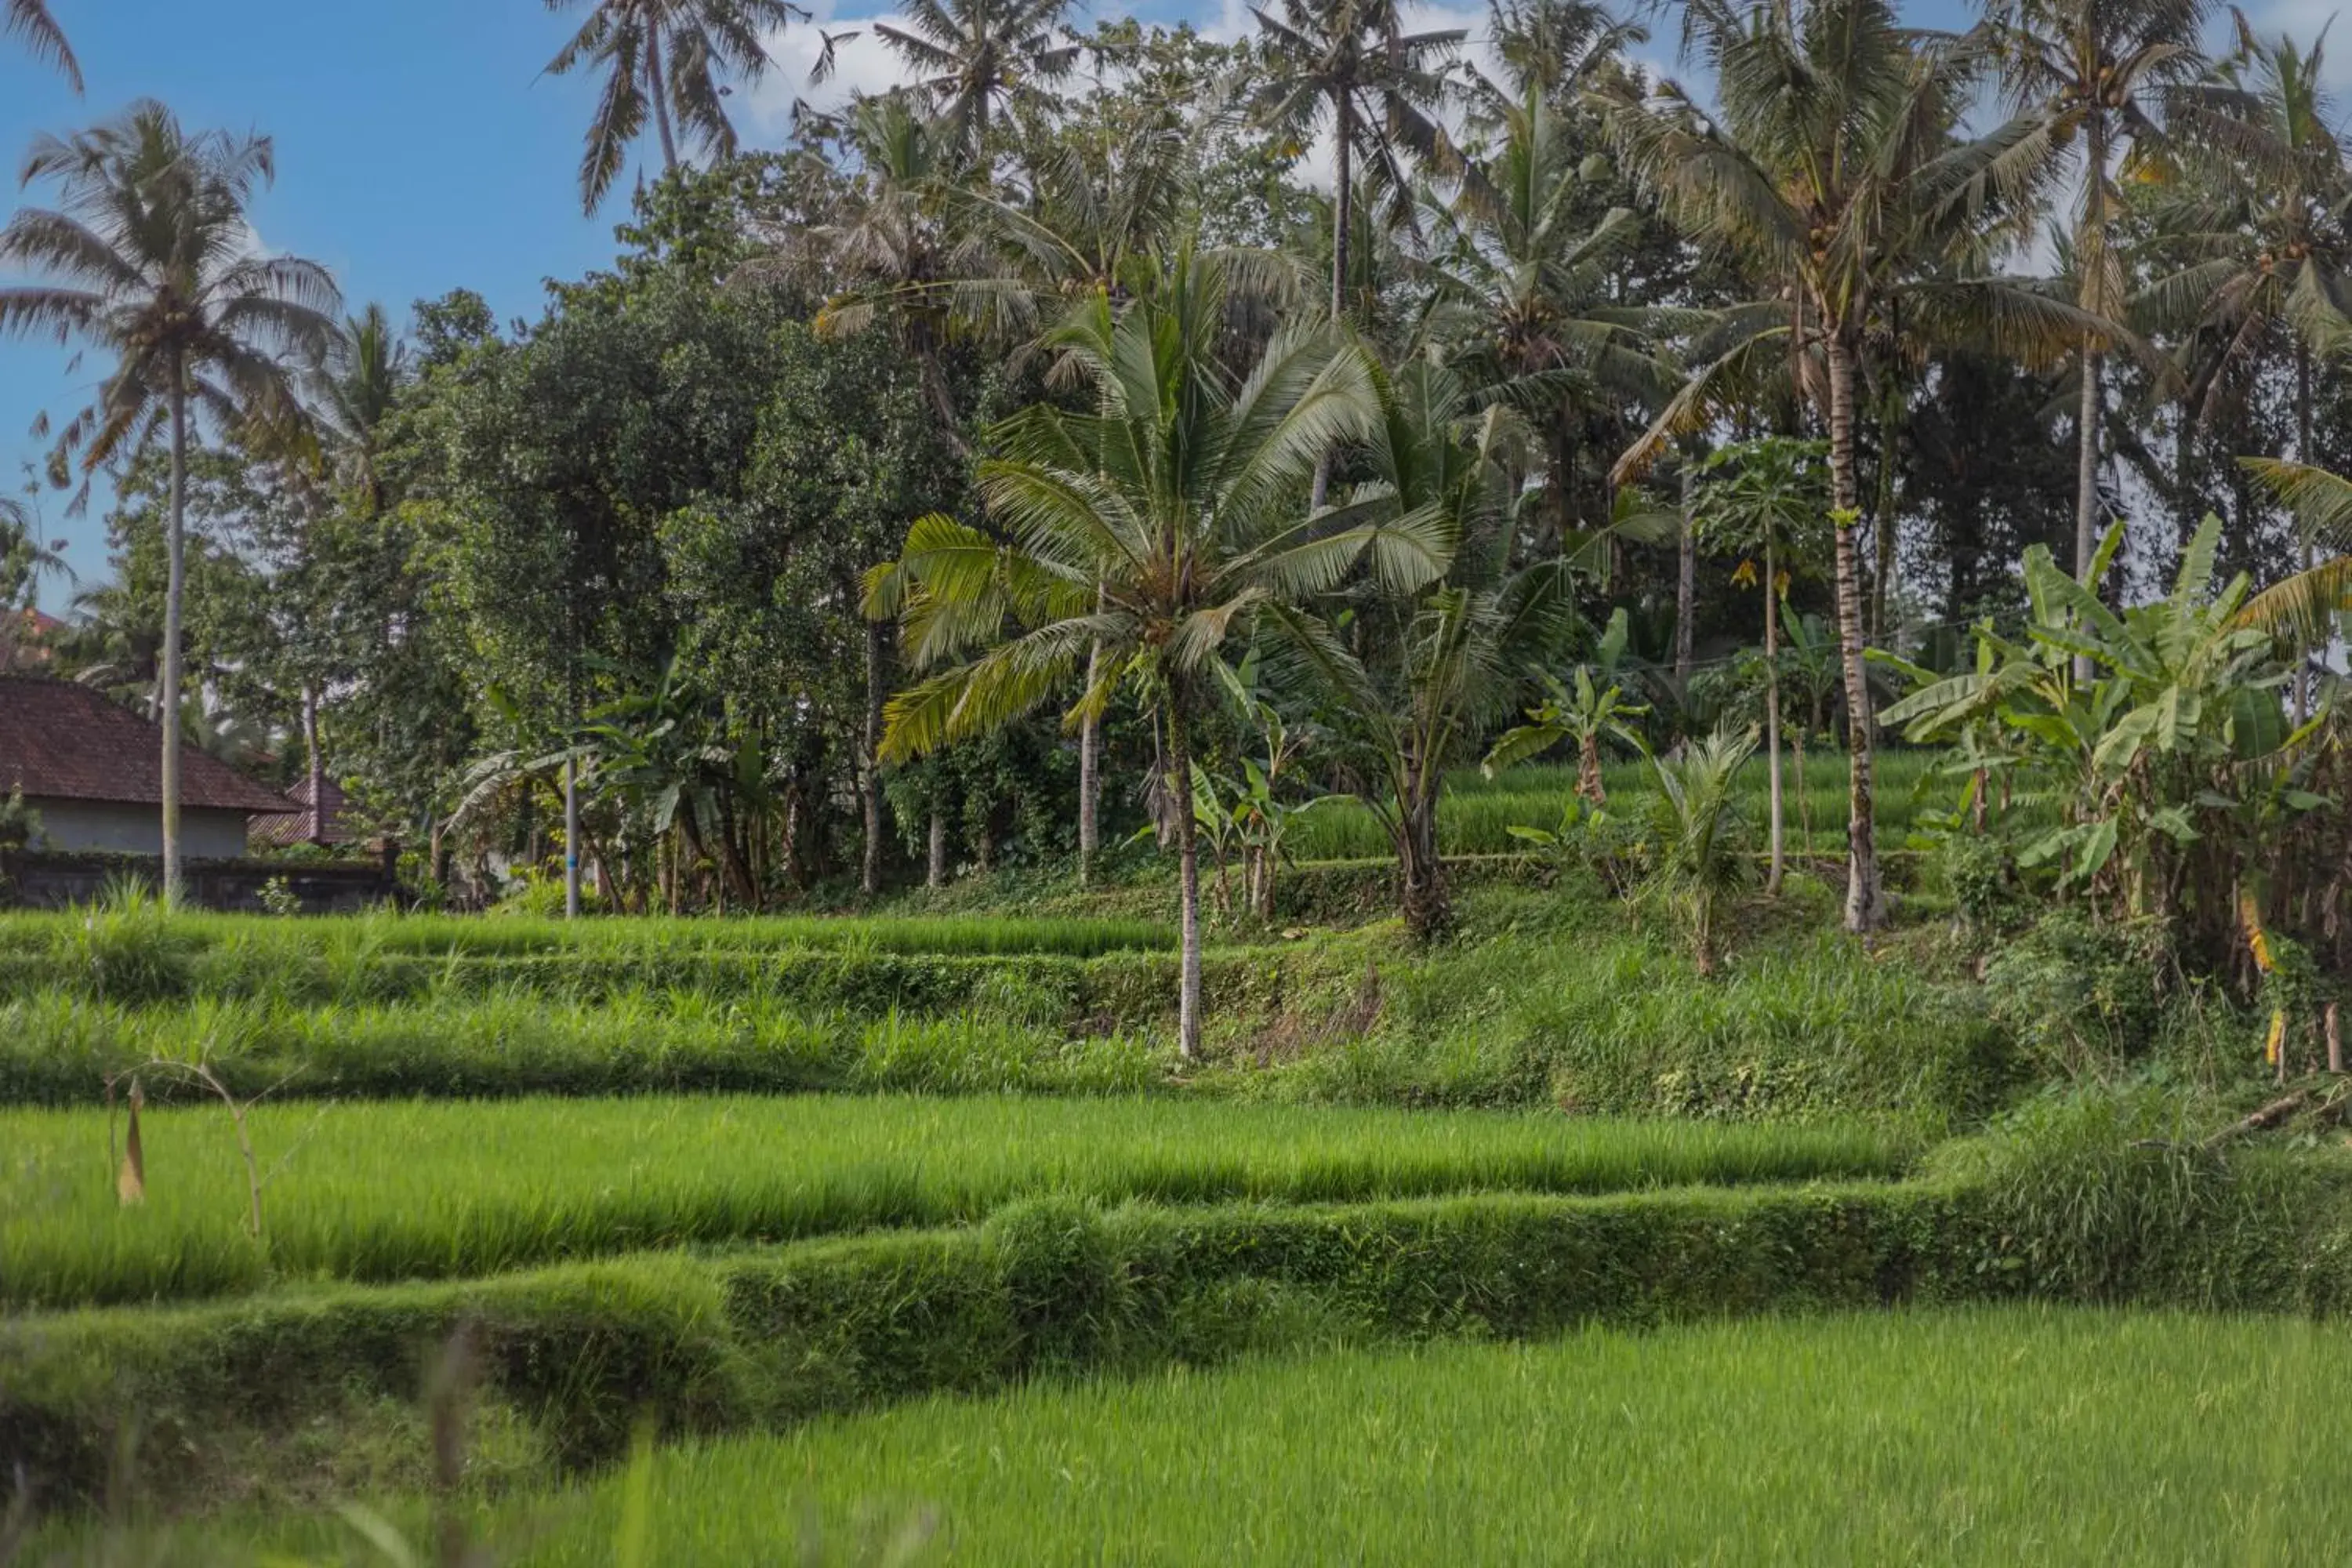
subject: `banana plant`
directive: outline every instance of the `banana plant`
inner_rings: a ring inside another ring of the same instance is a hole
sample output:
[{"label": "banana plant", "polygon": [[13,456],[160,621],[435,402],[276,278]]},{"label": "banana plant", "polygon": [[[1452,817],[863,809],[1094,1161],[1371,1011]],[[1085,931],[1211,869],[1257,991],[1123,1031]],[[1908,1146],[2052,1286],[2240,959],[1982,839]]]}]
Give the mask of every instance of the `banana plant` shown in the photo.
[{"label": "banana plant", "polygon": [[2326,802],[2292,782],[2301,753],[2320,721],[2291,726],[2281,693],[2291,677],[2269,633],[2243,622],[2250,582],[2243,574],[2214,586],[2220,522],[2210,515],[2198,531],[2166,598],[2117,612],[2102,602],[2095,589],[2121,544],[2123,525],[2113,527],[2080,577],[2067,574],[2042,546],[2027,552],[2023,568],[2030,616],[2021,638],[2004,636],[1990,621],[1978,627],[1975,668],[1947,678],[1903,665],[1918,688],[1883,715],[1916,742],[1969,740],[1981,754],[2013,749],[2025,767],[2049,781],[2061,807],[2056,824],[2031,835],[2017,852],[2020,868],[2050,871],[2059,890],[2110,895],[2133,913],[2175,914],[2189,898],[2215,906],[2199,913],[2227,924],[2239,883],[2259,855],[2258,824],[2266,812],[2311,810]]},{"label": "banana plant", "polygon": [[1630,635],[1626,610],[1615,609],[1590,662],[1576,667],[1566,683],[1546,673],[1547,700],[1526,711],[1527,721],[1501,736],[1481,764],[1486,778],[1568,741],[1575,742],[1580,761],[1576,795],[1596,807],[1607,804],[1601,766],[1601,742],[1607,738],[1636,752],[1647,752],[1642,738],[1628,721],[1648,715],[1649,706],[1625,700],[1623,683],[1612,679],[1622,665]]}]

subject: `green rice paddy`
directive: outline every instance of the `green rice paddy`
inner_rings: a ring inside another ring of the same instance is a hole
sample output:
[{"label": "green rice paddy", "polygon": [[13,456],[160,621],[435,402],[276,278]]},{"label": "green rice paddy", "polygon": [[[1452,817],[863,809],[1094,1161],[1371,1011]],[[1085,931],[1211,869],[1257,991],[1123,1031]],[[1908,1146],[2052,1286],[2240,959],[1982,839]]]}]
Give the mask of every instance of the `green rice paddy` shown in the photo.
[{"label": "green rice paddy", "polygon": [[262,1104],[249,1119],[263,1187],[263,1238],[247,1235],[248,1182],[228,1113],[215,1105],[149,1110],[142,1122],[146,1201],[118,1207],[105,1110],[0,1110],[0,1301],[18,1308],[205,1297],[299,1278],[369,1281],[485,1275],[533,1263],[688,1245],[772,1241],[871,1227],[970,1222],[1020,1198],[1056,1194],[1102,1202],[1339,1201],[1486,1191],[1599,1193],[1667,1185],[1888,1176],[1902,1171],[1914,1151],[1898,1134],[1855,1126],[1760,1127],[1158,1100],[815,1096]]}]

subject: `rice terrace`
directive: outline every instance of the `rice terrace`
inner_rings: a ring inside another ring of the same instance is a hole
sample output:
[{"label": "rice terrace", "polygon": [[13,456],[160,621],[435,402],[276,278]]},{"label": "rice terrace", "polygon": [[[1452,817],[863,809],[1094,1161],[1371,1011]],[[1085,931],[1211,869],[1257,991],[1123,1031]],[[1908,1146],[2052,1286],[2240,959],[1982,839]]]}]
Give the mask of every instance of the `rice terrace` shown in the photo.
[{"label": "rice terrace", "polygon": [[0,419],[23,481],[0,497],[0,1568],[649,1568],[701,1564],[2342,1563],[2352,1531],[2352,171],[2323,17],[2175,0],[1295,0],[1082,6],[1066,0],[409,0],[0,1],[0,141],[26,149],[0,239]]}]

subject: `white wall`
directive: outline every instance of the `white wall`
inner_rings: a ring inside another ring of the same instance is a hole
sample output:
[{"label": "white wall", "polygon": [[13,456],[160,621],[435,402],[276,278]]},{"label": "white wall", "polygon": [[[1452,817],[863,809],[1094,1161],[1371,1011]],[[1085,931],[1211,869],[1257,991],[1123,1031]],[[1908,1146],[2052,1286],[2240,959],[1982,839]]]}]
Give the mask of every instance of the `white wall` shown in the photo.
[{"label": "white wall", "polygon": [[[41,847],[60,852],[100,852],[161,855],[161,807],[152,805],[27,796],[26,804],[39,815],[42,831]],[[184,807],[182,816],[182,854],[191,858],[228,858],[247,854],[247,816],[243,812]]]}]

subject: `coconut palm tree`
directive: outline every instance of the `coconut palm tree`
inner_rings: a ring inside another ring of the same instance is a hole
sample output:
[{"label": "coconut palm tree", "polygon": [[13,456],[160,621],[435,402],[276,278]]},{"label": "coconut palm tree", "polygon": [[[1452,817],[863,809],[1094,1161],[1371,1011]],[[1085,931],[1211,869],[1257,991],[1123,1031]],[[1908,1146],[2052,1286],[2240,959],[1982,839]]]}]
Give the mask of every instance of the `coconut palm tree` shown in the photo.
[{"label": "coconut palm tree", "polygon": [[[2352,345],[2352,177],[2325,83],[2324,37],[2305,51],[2290,37],[2259,40],[2242,14],[2234,14],[2239,47],[2211,77],[2176,90],[2169,110],[2192,174],[2177,184],[2182,197],[2161,214],[2166,247],[2186,254],[2187,264],[2150,286],[2146,300],[2162,320],[2190,329],[2190,341],[2209,346],[2190,380],[2186,407],[2208,419],[2234,375],[2284,336],[2293,369],[2295,460],[2313,462],[2315,362]],[[2299,678],[2294,689],[2298,713],[2308,710],[2308,683]],[[2307,573],[2316,563],[2308,541],[2301,566]]]},{"label": "coconut palm tree", "polygon": [[[592,10],[579,30],[548,64],[546,74],[563,75],[587,65],[604,72],[603,90],[589,131],[579,176],[584,211],[594,213],[620,172],[627,147],[642,132],[649,110],[655,121],[667,173],[679,168],[678,134],[681,129],[716,156],[731,156],[738,143],[722,100],[730,89],[719,79],[728,74],[756,81],[771,64],[762,37],[808,14],[788,0],[592,0]],[[546,0],[552,11],[572,10],[581,0]]]},{"label": "coconut palm tree", "polygon": [[1685,14],[1686,46],[1715,69],[1722,109],[1717,119],[1679,85],[1612,84],[1595,97],[1632,171],[1691,235],[1728,244],[1777,295],[1735,315],[1733,346],[1703,366],[1624,461],[1620,474],[1639,467],[1672,436],[1702,428],[1722,408],[1727,387],[1753,388],[1770,363],[1790,364],[1826,425],[1835,530],[1834,580],[1851,737],[1848,929],[1867,931],[1885,918],[1872,822],[1872,731],[1856,528],[1861,515],[1854,437],[1858,361],[1869,329],[1899,299],[1909,344],[1969,340],[2027,358],[2049,354],[2057,342],[2080,342],[2089,317],[2049,293],[2011,279],[1955,275],[1948,262],[1994,222],[2027,210],[2048,173],[2042,126],[2015,118],[1979,141],[1959,141],[1954,132],[1988,58],[1981,37],[1927,38],[1900,25],[1888,0],[1816,0],[1752,12],[1722,0],[1691,0]]},{"label": "coconut palm tree", "polygon": [[200,417],[224,431],[249,433],[301,420],[293,361],[315,361],[332,335],[340,298],[325,268],[299,258],[256,254],[247,218],[252,198],[274,175],[274,151],[268,138],[185,132],[165,107],[142,100],[117,120],[69,137],[37,139],[24,167],[26,183],[57,182],[59,208],[19,210],[0,232],[0,258],[45,275],[40,282],[0,289],[0,328],[99,347],[116,357],[95,403],[65,426],[51,462],[61,476],[78,463],[85,480],[108,462],[167,436],[172,459],[165,626],[161,658],[163,872],[166,898],[178,895],[181,632],[188,441]]},{"label": "coconut palm tree", "polygon": [[2198,47],[2208,0],[1986,0],[1986,19],[2011,102],[2035,122],[2037,153],[2065,166],[2079,188],[2070,237],[2079,306],[2093,321],[2080,338],[2075,568],[2086,567],[2104,531],[2097,516],[2105,355],[2116,334],[2095,324],[2124,321],[2128,292],[2115,229],[2130,210],[2119,174],[2153,156],[2162,139],[2156,114],[2165,88],[2194,79],[2204,65]]},{"label": "coconut palm tree", "polygon": [[[1437,112],[1454,95],[1451,68],[1467,35],[1461,28],[1407,32],[1398,0],[1279,0],[1278,11],[1252,6],[1274,69],[1255,107],[1262,118],[1301,148],[1328,120],[1335,142],[1329,312],[1336,322],[1349,319],[1350,247],[1356,234],[1357,156],[1363,156],[1376,187],[1402,205],[1410,201],[1407,154],[1449,163],[1452,145]],[[1319,508],[1328,481],[1328,457],[1315,477],[1312,500]]]},{"label": "coconut palm tree", "polygon": [[1496,405],[1475,411],[1459,378],[1423,356],[1376,380],[1382,416],[1361,444],[1367,477],[1331,515],[1427,543],[1419,553],[1401,552],[1339,600],[1356,635],[1341,636],[1333,615],[1282,605],[1266,612],[1286,649],[1332,699],[1327,723],[1344,767],[1360,778],[1360,797],[1388,834],[1398,858],[1402,914],[1413,940],[1429,942],[1451,929],[1452,905],[1437,835],[1437,810],[1446,773],[1529,694],[1532,672],[1554,662],[1576,625],[1572,566],[1559,556],[1517,573],[1509,571],[1508,498],[1517,482],[1502,457],[1517,440],[1517,421]]},{"label": "coconut palm tree", "polygon": [[407,349],[380,303],[371,302],[360,314],[343,322],[311,379],[309,399],[335,483],[359,497],[371,512],[380,509],[384,499],[377,464],[381,454],[382,428],[410,374]]},{"label": "coconut palm tree", "polygon": [[1295,324],[1276,334],[1245,377],[1229,377],[1219,358],[1231,286],[1221,264],[1185,247],[1162,265],[1130,268],[1123,310],[1106,289],[1077,305],[1049,342],[1092,395],[1084,414],[1041,404],[1004,425],[978,474],[982,494],[1008,542],[941,517],[918,522],[900,562],[883,573],[904,592],[906,641],[919,665],[950,665],[891,700],[882,751],[898,761],[993,728],[1063,692],[1099,646],[1097,673],[1069,717],[1101,711],[1123,686],[1136,687],[1159,711],[1180,863],[1182,943],[1179,1045],[1188,1057],[1198,1051],[1202,1030],[1198,860],[1192,785],[1192,725],[1218,696],[1211,662],[1265,610],[1331,588],[1369,548],[1385,561],[1427,550],[1425,536],[1308,514],[1303,503],[1314,466],[1329,445],[1366,434],[1380,413],[1370,359],[1327,324]]},{"label": "coconut palm tree", "polygon": [[1561,535],[1574,527],[1575,440],[1587,409],[1665,402],[1683,380],[1679,367],[1657,348],[1654,335],[1693,326],[1698,314],[1623,304],[1618,274],[1644,237],[1643,218],[1624,206],[1602,206],[1593,191],[1601,180],[1579,128],[1542,88],[1531,82],[1512,97],[1490,88],[1482,105],[1493,133],[1475,178],[1459,178],[1425,200],[1427,239],[1418,270],[1430,291],[1424,331],[1472,382],[1472,401],[1508,401],[1541,439],[1549,460],[1543,505]]},{"label": "coconut palm tree", "polygon": [[37,61],[55,67],[78,95],[85,89],[79,63],[63,31],[51,14],[46,0],[6,0],[0,7],[0,32],[17,40]]},{"label": "coconut palm tree", "polygon": [[875,23],[874,31],[918,77],[917,84],[940,121],[947,144],[964,161],[985,162],[993,113],[1002,106],[1048,99],[1042,88],[1067,74],[1078,58],[1078,47],[1066,37],[1062,25],[1070,0],[914,0],[904,10],[904,24]]}]

